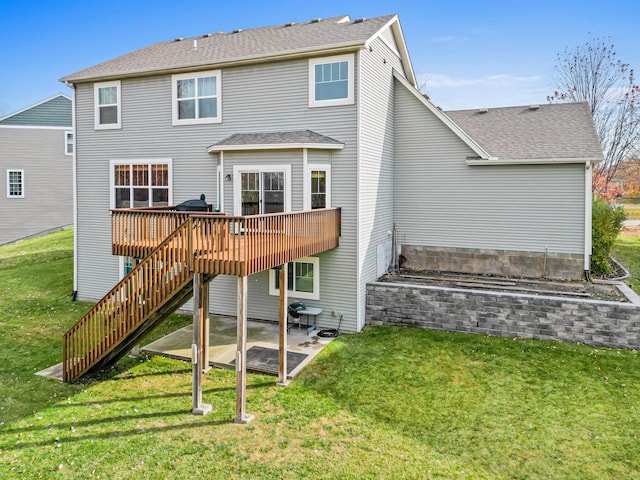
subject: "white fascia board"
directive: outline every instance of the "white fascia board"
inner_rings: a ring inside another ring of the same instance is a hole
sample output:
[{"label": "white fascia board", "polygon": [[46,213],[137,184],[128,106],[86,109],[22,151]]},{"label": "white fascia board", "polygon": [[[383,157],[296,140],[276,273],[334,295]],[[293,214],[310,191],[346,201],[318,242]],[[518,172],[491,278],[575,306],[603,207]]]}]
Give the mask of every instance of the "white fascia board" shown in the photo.
[{"label": "white fascia board", "polygon": [[477,159],[470,159],[466,160],[466,164],[472,166],[487,166],[510,165],[543,165],[566,164],[587,164],[591,162],[597,162],[599,159],[589,158],[555,158],[533,159],[499,159],[495,157],[489,160]]},{"label": "white fascia board", "polygon": [[311,149],[340,150],[344,148],[344,144],[331,144],[297,143],[284,143],[280,144],[259,144],[237,145],[225,145],[219,146],[215,145],[208,148],[206,152],[213,153],[227,151],[265,150],[299,149]]},{"label": "white fascia board", "polygon": [[487,152],[448,116],[434,105],[431,101],[424,97],[417,88],[409,83],[410,82],[394,70],[393,75],[404,86],[440,120],[481,158],[488,160],[497,160],[497,158],[492,156]]},{"label": "white fascia board", "polygon": [[5,125],[0,125],[0,129],[8,129],[12,128],[19,129],[35,129],[56,130],[61,130],[72,131],[73,127],[71,126],[44,126],[22,125],[17,125],[7,124]]},{"label": "white fascia board", "polygon": [[396,40],[396,42],[405,72],[411,85],[417,87],[415,75],[404,37],[398,16],[394,15],[389,21],[370,38],[365,43],[365,48],[368,48],[372,42],[384,32],[387,28],[391,28]]}]

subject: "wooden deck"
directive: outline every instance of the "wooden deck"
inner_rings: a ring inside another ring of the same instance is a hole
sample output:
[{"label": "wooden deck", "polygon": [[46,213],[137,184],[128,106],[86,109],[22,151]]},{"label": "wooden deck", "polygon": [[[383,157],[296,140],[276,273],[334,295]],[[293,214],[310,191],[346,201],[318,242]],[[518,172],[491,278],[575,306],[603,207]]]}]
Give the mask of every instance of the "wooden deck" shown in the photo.
[{"label": "wooden deck", "polygon": [[184,222],[190,222],[190,250],[193,254],[190,265],[192,270],[199,273],[244,276],[279,266],[291,261],[337,247],[340,234],[340,208],[331,208],[276,214],[236,217],[218,214],[178,212],[165,210],[135,209],[112,210],[112,251],[114,255],[131,256],[137,258],[144,258]]}]

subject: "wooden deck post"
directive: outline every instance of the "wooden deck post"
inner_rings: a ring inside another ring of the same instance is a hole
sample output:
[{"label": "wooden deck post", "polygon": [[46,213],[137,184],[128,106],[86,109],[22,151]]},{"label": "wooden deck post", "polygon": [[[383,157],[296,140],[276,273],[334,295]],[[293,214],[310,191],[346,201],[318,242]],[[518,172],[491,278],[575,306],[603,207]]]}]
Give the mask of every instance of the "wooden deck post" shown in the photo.
[{"label": "wooden deck post", "polygon": [[277,386],[286,386],[290,383],[287,377],[287,335],[288,313],[287,309],[288,297],[288,277],[287,273],[288,265],[286,262],[279,271],[280,298],[279,347],[279,368]]},{"label": "wooden deck post", "polygon": [[237,283],[237,297],[238,301],[237,322],[237,335],[236,368],[237,379],[236,390],[236,416],[234,420],[237,423],[245,424],[253,420],[253,415],[246,414],[246,358],[247,324],[247,276],[238,276]]},{"label": "wooden deck post", "polygon": [[201,293],[200,306],[202,322],[201,321],[202,329],[201,337],[202,353],[202,368],[203,372],[209,371],[211,367],[209,363],[209,348],[210,344],[209,340],[210,328],[209,305],[209,282],[205,283],[203,282],[201,286]]},{"label": "wooden deck post", "polygon": [[203,351],[205,342],[203,336],[203,327],[204,319],[201,302],[203,295],[203,283],[204,274],[199,273],[195,273],[193,279],[193,333],[192,356],[192,362],[193,368],[192,373],[193,377],[192,398],[192,413],[200,415],[205,415],[211,412],[212,408],[211,404],[206,404],[202,403],[202,392],[203,372],[204,368],[203,363],[204,358]]}]

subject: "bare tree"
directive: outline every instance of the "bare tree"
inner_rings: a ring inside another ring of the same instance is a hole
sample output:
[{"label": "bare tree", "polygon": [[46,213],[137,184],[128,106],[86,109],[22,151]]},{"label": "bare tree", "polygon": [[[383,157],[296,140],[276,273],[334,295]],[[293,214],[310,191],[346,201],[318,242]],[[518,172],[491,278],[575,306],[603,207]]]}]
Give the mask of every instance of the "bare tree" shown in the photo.
[{"label": "bare tree", "polygon": [[640,145],[640,88],[635,82],[634,72],[630,65],[619,60],[614,47],[608,39],[591,38],[585,44],[572,49],[567,48],[561,53],[557,54],[556,65],[558,90],[546,99],[550,102],[572,101],[588,103],[603,150],[605,160],[594,166],[594,188],[601,194],[607,190],[620,162],[630,158],[638,153]]}]

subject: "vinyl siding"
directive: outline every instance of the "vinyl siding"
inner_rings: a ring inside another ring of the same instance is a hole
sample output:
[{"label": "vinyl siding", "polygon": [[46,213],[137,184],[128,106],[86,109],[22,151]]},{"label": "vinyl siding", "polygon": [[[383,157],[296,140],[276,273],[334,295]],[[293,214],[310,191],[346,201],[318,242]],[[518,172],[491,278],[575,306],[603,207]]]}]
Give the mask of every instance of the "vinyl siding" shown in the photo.
[{"label": "vinyl siding", "polygon": [[360,282],[359,296],[360,318],[363,326],[366,291],[366,284],[377,279],[377,246],[388,244],[391,240],[390,232],[393,225],[393,196],[394,192],[393,179],[394,123],[393,90],[394,86],[393,69],[402,73],[401,59],[378,37],[371,44],[371,50],[363,50],[361,54],[362,70],[360,126],[361,133],[360,148],[359,258]]},{"label": "vinyl siding", "polygon": [[549,252],[582,254],[584,238],[584,164],[495,166],[487,167],[466,165],[465,159],[475,154],[402,85],[396,81],[395,100],[395,143],[394,186],[395,197],[394,216],[398,229],[400,243],[414,245],[515,250],[543,252],[548,245]]},{"label": "vinyl siding", "polygon": [[[208,202],[216,204],[216,169],[219,156],[206,153],[208,146],[236,133],[309,129],[344,142],[345,148],[340,151],[316,155],[332,161],[332,205],[343,207],[342,237],[339,248],[321,255],[321,298],[307,303],[320,305],[329,313],[333,310],[344,314],[343,329],[355,331],[356,213],[356,105],[316,108],[308,108],[308,60],[289,61],[222,69],[222,123],[214,124],[171,126],[171,75],[166,75],[122,80],[122,128],[117,130],[93,130],[93,84],[78,84],[76,95],[78,202],[78,289],[80,298],[98,300],[118,281],[118,259],[111,256],[109,165],[110,159],[140,159],[171,158],[173,163],[173,199],[175,204],[205,192]],[[224,173],[232,173],[233,164],[291,163],[293,176],[292,209],[302,209],[302,151],[291,151],[237,152],[224,154]],[[267,271],[249,278],[249,317],[276,320],[278,315],[277,298],[268,295]],[[235,278],[218,277],[212,283],[211,309],[215,313],[236,314]],[[233,182],[224,182],[225,212],[233,213]],[[317,319],[321,325],[337,326],[337,318],[324,313]]]},{"label": "vinyl siding", "polygon": [[[71,225],[73,221],[72,176],[72,156],[65,154],[65,129],[11,128],[2,127],[0,133],[0,245],[49,230]],[[24,170],[24,198],[7,198],[7,170]]]},{"label": "vinyl siding", "polygon": [[62,95],[59,95],[47,101],[10,116],[0,121],[0,125],[42,126],[57,127],[72,127],[71,103],[70,99]]}]

